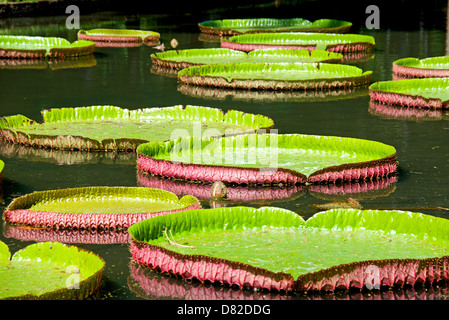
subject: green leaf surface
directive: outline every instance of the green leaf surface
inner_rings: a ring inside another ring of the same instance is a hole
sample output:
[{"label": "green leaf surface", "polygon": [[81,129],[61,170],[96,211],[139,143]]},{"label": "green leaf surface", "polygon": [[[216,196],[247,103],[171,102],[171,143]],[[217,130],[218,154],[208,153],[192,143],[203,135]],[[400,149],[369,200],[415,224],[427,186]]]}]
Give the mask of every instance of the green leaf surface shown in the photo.
[{"label": "green leaf surface", "polygon": [[392,81],[383,81],[374,83],[368,88],[371,90],[404,94],[414,96],[418,96],[426,98],[430,98],[439,99],[444,102],[449,100],[449,78],[423,78],[421,79],[408,79]]},{"label": "green leaf surface", "polygon": [[148,37],[160,37],[160,34],[154,31],[137,30],[123,29],[92,29],[88,30],[80,30],[77,34],[84,34],[88,36],[109,37],[139,37],[143,40]]},{"label": "green leaf surface", "polygon": [[218,77],[225,78],[230,82],[234,79],[247,80],[267,80],[290,81],[303,81],[323,79],[344,79],[361,77],[366,76],[372,73],[371,71],[362,72],[364,71],[356,66],[321,63],[323,64],[307,63],[237,63],[235,64],[217,64],[194,66],[182,70],[178,73],[178,77],[187,76]]},{"label": "green leaf surface", "polygon": [[[30,245],[14,254],[10,261],[8,256],[5,260],[4,249],[0,249],[0,299],[57,299],[86,298],[97,289],[100,283],[105,263],[103,259],[91,252],[56,242],[43,242]],[[7,247],[4,243],[0,242],[0,248]]]},{"label": "green leaf surface", "polygon": [[[43,111],[44,123],[38,123],[22,115],[3,117],[0,121],[0,129],[4,138],[13,141],[22,138],[22,143],[35,144],[49,146],[48,138],[56,139],[62,137],[78,137],[82,140],[91,140],[98,144],[97,149],[105,149],[105,141],[123,139],[130,141],[136,140],[140,143],[151,141],[165,141],[171,139],[172,134],[198,135],[203,133],[207,130],[213,130],[220,135],[224,135],[226,130],[239,130],[243,132],[249,132],[273,126],[273,121],[265,116],[251,114],[233,110],[229,110],[225,115],[220,109],[191,106],[177,106],[162,108],[151,108],[132,110],[111,106],[94,106],[90,107],[52,109]],[[16,136],[5,138],[11,130]],[[59,148],[68,148],[63,142]]]},{"label": "green leaf surface", "polygon": [[[132,226],[129,231],[133,239],[161,247],[180,254],[208,256],[262,268],[275,272],[290,273],[295,279],[299,276],[339,265],[362,261],[393,259],[420,259],[447,256],[449,249],[449,220],[417,213],[396,211],[337,209],[321,212],[306,221],[295,213],[284,209],[268,208],[257,209],[246,207],[232,207],[230,208],[208,209],[184,212],[142,221]],[[169,230],[176,244],[170,243],[162,230]]]},{"label": "green leaf surface", "polygon": [[295,30],[295,31],[307,29],[311,31],[323,31],[326,29],[331,29],[344,27],[349,28],[352,24],[346,21],[329,19],[320,19],[313,22],[300,18],[283,19],[263,18],[255,18],[253,19],[234,19],[210,20],[199,23],[200,28],[204,27],[208,28],[234,32],[235,33],[240,33],[270,31],[290,31]]},{"label": "green leaf surface", "polygon": [[0,36],[0,48],[3,49],[31,50],[43,49],[48,51],[51,49],[63,49],[82,48],[94,45],[94,43],[90,41],[81,40],[71,43],[67,40],[63,38],[55,37],[22,36],[8,36]]},{"label": "green leaf surface", "polygon": [[305,49],[291,50],[293,49],[264,49],[254,50],[248,53],[241,51],[223,48],[205,48],[201,49],[171,50],[155,53],[150,56],[154,59],[166,60],[180,63],[181,62],[193,64],[214,64],[218,63],[222,64],[231,63],[293,63],[304,63],[308,62],[312,63],[330,61],[341,60],[343,55],[339,53],[328,52],[321,50],[314,50],[310,51]]},{"label": "green leaf surface", "polygon": [[432,57],[421,59],[415,58],[409,57],[411,58],[405,58],[394,61],[393,64],[397,64],[395,65],[410,67],[424,69],[449,69],[449,56],[441,56],[439,57]]},{"label": "green leaf surface", "polygon": [[307,175],[311,174],[321,169],[332,166],[377,160],[393,155],[397,152],[394,147],[379,142],[360,139],[340,137],[293,134],[262,134],[258,135],[250,135],[228,136],[220,139],[204,138],[200,140],[196,138],[182,138],[164,143],[146,143],[139,146],[136,151],[152,158],[187,163],[239,167],[262,168],[272,167],[288,169]]},{"label": "green leaf surface", "polygon": [[228,40],[223,40],[226,41],[245,44],[291,45],[325,45],[326,47],[329,45],[343,44],[360,43],[369,43],[374,45],[375,41],[372,36],[356,34],[337,34],[315,33],[299,33],[267,33],[247,34],[237,35],[232,37]]},{"label": "green leaf surface", "polygon": [[129,187],[87,187],[83,188],[75,188],[41,191],[35,192],[15,199],[6,209],[6,211],[24,210],[43,212],[69,213],[74,214],[97,214],[102,213],[117,214],[140,213],[147,213],[167,211],[183,209],[199,201],[196,198],[189,195],[179,198],[174,194],[165,190],[149,188]]}]

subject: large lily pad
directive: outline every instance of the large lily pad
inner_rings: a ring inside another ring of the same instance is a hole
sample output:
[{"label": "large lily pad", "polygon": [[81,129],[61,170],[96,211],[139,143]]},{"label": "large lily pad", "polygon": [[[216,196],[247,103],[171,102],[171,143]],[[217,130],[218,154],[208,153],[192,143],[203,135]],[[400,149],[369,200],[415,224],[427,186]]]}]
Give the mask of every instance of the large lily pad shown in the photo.
[{"label": "large lily pad", "polygon": [[81,40],[71,43],[67,40],[63,38],[51,37],[13,36],[0,36],[0,58],[32,58],[37,59],[74,57],[92,54],[94,53],[95,45],[92,41]]},{"label": "large lily pad", "polygon": [[449,57],[445,56],[441,56],[439,57],[432,57],[423,59],[413,58],[405,58],[397,60],[393,62],[393,72],[397,75],[404,77],[417,78],[440,77],[449,77]]},{"label": "large lily pad", "polygon": [[30,245],[14,254],[11,259],[9,250],[5,243],[0,242],[0,299],[85,299],[100,288],[105,263],[102,258],[89,251],[80,249],[74,246],[70,246],[56,242],[43,242]]},{"label": "large lily pad", "polygon": [[187,96],[196,98],[229,101],[255,102],[264,104],[285,102],[292,103],[316,103],[355,98],[361,97],[365,97],[369,95],[369,84],[352,87],[340,88],[329,90],[245,90],[229,88],[222,88],[205,86],[201,86],[183,83],[178,83],[178,91]]},{"label": "large lily pad", "polygon": [[0,137],[7,141],[27,145],[34,145],[51,148],[74,150],[100,150],[133,151],[142,143],[152,141],[165,141],[171,139],[173,133],[182,131],[189,135],[196,135],[208,130],[214,130],[217,135],[224,135],[227,129],[244,132],[252,132],[273,127],[273,121],[267,117],[231,110],[225,114],[221,110],[212,108],[191,106],[177,106],[162,108],[150,108],[134,110],[130,110],[112,106],[93,106],[91,107],[49,109],[42,112],[44,123],[38,123],[22,115],[3,117],[0,121]]},{"label": "large lily pad", "polygon": [[224,88],[235,88],[287,90],[322,89],[331,89],[353,87],[369,84],[372,73],[371,71],[362,72],[364,71],[356,66],[320,63],[228,63],[226,64],[215,64],[194,66],[183,69],[178,74],[179,81],[188,84],[210,86]]},{"label": "large lily pad", "polygon": [[408,79],[393,81],[385,81],[373,83],[369,88],[370,92],[370,96],[372,100],[381,102],[386,104],[397,105],[412,107],[447,108],[449,101],[449,92],[447,89],[449,86],[449,78],[422,78],[420,79]]},{"label": "large lily pad", "polygon": [[145,143],[137,148],[137,167],[144,172],[151,174],[185,180],[192,180],[205,182],[218,181],[241,184],[297,184],[371,179],[392,174],[397,169],[396,156],[396,151],[394,147],[375,141],[351,138],[294,134],[259,134],[257,135],[247,135],[227,136],[219,139],[209,138],[181,138],[162,143]]},{"label": "large lily pad", "polygon": [[123,29],[92,29],[88,30],[78,30],[78,39],[83,40],[87,40],[97,42],[135,42],[139,43],[150,42],[158,42],[160,38],[160,33],[153,31],[135,30]]},{"label": "large lily pad", "polygon": [[4,220],[9,223],[37,227],[61,229],[76,229],[115,230],[126,229],[134,223],[151,217],[186,210],[202,208],[199,202],[195,197],[187,195],[179,199],[176,195],[170,192],[158,189],[131,187],[87,187],[83,188],[74,188],[34,192],[14,199],[4,212]]},{"label": "large lily pad", "polygon": [[329,52],[322,50],[315,50],[311,51],[304,49],[300,50],[284,49],[266,49],[254,50],[248,53],[241,51],[223,48],[202,48],[200,49],[170,50],[151,54],[152,64],[177,69],[181,69],[195,65],[222,63],[252,63],[257,62],[272,63],[276,63],[314,62],[325,62],[329,63],[334,62],[341,62],[343,55],[338,53]]},{"label": "large lily pad", "polygon": [[374,38],[368,35],[350,34],[328,34],[306,33],[260,33],[256,34],[246,34],[234,36],[229,39],[223,39],[220,47],[244,51],[248,52],[257,49],[277,48],[290,49],[304,49],[313,50],[317,49],[343,53],[359,51],[370,51],[374,48],[375,42]]},{"label": "large lily pad", "polygon": [[204,33],[223,35],[234,35],[246,33],[273,32],[295,32],[299,31],[306,32],[318,32],[341,33],[348,32],[352,25],[352,23],[346,21],[330,19],[320,19],[312,22],[308,20],[300,18],[285,19],[263,18],[255,18],[253,19],[234,19],[212,20],[204,21],[198,24],[200,31]]},{"label": "large lily pad", "polygon": [[186,278],[196,278],[203,281],[272,290],[299,291],[332,291],[337,289],[362,288],[373,289],[381,286],[414,285],[448,279],[449,220],[419,213],[396,211],[338,209],[321,212],[305,221],[296,213],[283,209],[268,207],[257,209],[246,207],[233,207],[191,211],[148,219],[132,226],[129,231],[132,238],[131,251],[133,259],[144,266]]}]

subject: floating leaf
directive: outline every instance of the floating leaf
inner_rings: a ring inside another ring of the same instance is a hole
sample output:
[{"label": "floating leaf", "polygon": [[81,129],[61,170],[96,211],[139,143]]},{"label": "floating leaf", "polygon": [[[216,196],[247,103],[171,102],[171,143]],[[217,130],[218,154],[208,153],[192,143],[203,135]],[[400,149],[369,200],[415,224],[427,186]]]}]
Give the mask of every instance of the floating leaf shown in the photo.
[{"label": "floating leaf", "polygon": [[218,64],[202,65],[189,67],[179,71],[178,76],[179,81],[188,84],[226,88],[231,88],[260,89],[267,90],[271,89],[276,90],[335,89],[359,86],[369,84],[373,72],[369,71],[363,72],[363,70],[355,66],[331,64],[324,63],[320,64],[310,63],[238,63],[234,64],[228,63],[226,64]]},{"label": "floating leaf", "polygon": [[86,40],[98,42],[138,42],[140,43],[150,41],[159,41],[160,37],[159,33],[152,31],[133,30],[125,29],[92,29],[88,30],[78,30],[78,39],[82,40]]},{"label": "floating leaf", "polygon": [[422,78],[420,79],[408,79],[393,81],[385,81],[373,83],[369,88],[370,92],[370,96],[372,100],[387,104],[411,107],[437,108],[438,109],[447,108],[449,100],[449,92],[447,89],[449,86],[449,78]]},{"label": "floating leaf", "polygon": [[284,19],[262,18],[256,18],[252,19],[234,19],[212,20],[204,21],[198,24],[200,31],[204,33],[223,35],[234,35],[246,33],[273,32],[293,32],[297,31],[308,32],[318,32],[341,33],[348,32],[352,25],[352,23],[346,21],[330,19],[320,19],[313,22],[300,18]]},{"label": "floating leaf", "polygon": [[244,51],[248,52],[257,49],[275,48],[294,49],[304,49],[313,50],[318,49],[330,51],[344,53],[358,51],[370,51],[374,48],[375,42],[373,37],[367,35],[351,34],[339,34],[295,33],[260,33],[256,34],[245,34],[233,36],[229,39],[223,39],[220,47]]},{"label": "floating leaf", "polygon": [[152,141],[165,141],[171,139],[174,133],[189,135],[204,134],[208,130],[212,131],[217,135],[224,135],[227,129],[246,133],[273,127],[273,121],[268,117],[230,110],[225,114],[220,109],[191,106],[177,106],[162,108],[150,108],[134,110],[130,110],[112,106],[93,106],[90,107],[51,109],[42,111],[44,122],[39,124],[22,115],[3,117],[0,121],[0,137],[7,141],[27,145],[35,145],[50,148],[74,150],[100,150],[133,151],[142,143]]},{"label": "floating leaf", "polygon": [[254,50],[248,53],[241,51],[223,48],[203,48],[199,49],[171,50],[152,54],[151,58],[154,65],[159,66],[181,69],[195,65],[205,64],[226,63],[255,63],[259,62],[270,63],[283,63],[308,62],[312,63],[323,62],[339,62],[344,58],[342,54],[318,50],[311,51],[304,49],[295,50],[291,49],[266,49]]},{"label": "floating leaf", "polygon": [[155,216],[185,210],[202,208],[199,202],[195,197],[187,195],[179,199],[176,195],[165,190],[133,187],[84,187],[34,192],[14,199],[4,212],[4,220],[9,223],[36,227],[62,229],[84,229],[115,230],[126,229],[135,222]]},{"label": "floating leaf", "polygon": [[364,288],[370,289],[396,285],[400,286],[427,283],[447,279],[449,240],[449,222],[445,219],[412,212],[372,210],[336,209],[318,213],[306,221],[292,211],[271,207],[256,209],[247,207],[226,208],[198,210],[157,217],[140,222],[130,228],[132,257],[140,265],[186,278],[261,289],[292,291],[332,291],[337,289]]},{"label": "floating leaf", "polygon": [[432,57],[423,59],[411,58],[405,58],[397,60],[393,62],[393,72],[397,75],[405,77],[417,78],[440,77],[445,77],[449,76],[449,57],[445,56],[438,57]]},{"label": "floating leaf", "polygon": [[162,143],[147,143],[140,145],[137,149],[137,167],[144,172],[151,174],[179,179],[208,182],[221,181],[240,184],[295,184],[372,179],[394,173],[397,168],[395,147],[378,142],[360,139],[326,136],[319,136],[295,134],[259,134],[257,135],[247,135],[227,136],[219,139],[209,138],[198,139],[194,137],[177,139]]},{"label": "floating leaf", "polygon": [[0,241],[0,289],[0,299],[49,299],[53,300],[68,299],[85,299],[100,288],[105,263],[102,258],[89,251],[80,249],[74,246],[70,246],[56,242],[43,242],[30,245],[14,254],[10,260],[8,247]]},{"label": "floating leaf", "polygon": [[52,37],[12,36],[0,36],[0,58],[32,58],[36,59],[73,57],[94,54],[95,44],[90,41],[81,40],[71,43],[67,40],[62,38]]}]

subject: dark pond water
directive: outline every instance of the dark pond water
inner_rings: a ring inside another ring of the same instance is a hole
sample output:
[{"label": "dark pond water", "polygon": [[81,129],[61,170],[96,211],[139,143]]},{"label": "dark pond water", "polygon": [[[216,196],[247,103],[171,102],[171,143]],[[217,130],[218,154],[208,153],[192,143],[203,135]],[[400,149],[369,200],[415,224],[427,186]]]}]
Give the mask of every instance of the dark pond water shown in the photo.
[{"label": "dark pond water", "polygon": [[[396,146],[400,169],[396,181],[388,181],[381,185],[352,186],[354,193],[332,195],[304,190],[290,190],[282,196],[238,203],[251,206],[271,205],[293,210],[306,219],[335,202],[345,202],[351,196],[365,209],[396,209],[418,211],[445,218],[449,216],[448,182],[449,162],[449,117],[446,113],[417,110],[414,116],[403,110],[392,117],[370,105],[366,88],[332,97],[305,97],[292,94],[241,95],[234,92],[207,90],[200,91],[180,86],[175,76],[153,69],[150,57],[157,49],[145,45],[137,48],[96,48],[95,61],[84,61],[85,67],[58,69],[45,65],[39,69],[0,66],[0,116],[20,114],[41,122],[41,110],[49,108],[100,105],[114,105],[131,109],[180,105],[195,105],[221,108],[225,111],[232,109],[263,114],[273,119],[280,133],[298,133],[343,136],[375,140]],[[310,297],[243,292],[226,288],[214,289],[201,284],[179,281],[148,272],[144,275],[131,264],[129,248],[124,237],[107,234],[95,235],[40,233],[29,233],[12,228],[2,223],[0,227],[0,240],[6,242],[12,253],[36,241],[55,240],[74,244],[96,253],[106,260],[103,285],[97,298],[114,300],[157,299],[179,298],[184,299],[254,299],[258,298],[273,299],[361,299],[361,294],[322,295]],[[40,190],[92,186],[139,186],[143,184],[137,175],[134,153],[118,156],[107,154],[87,155],[79,153],[41,151],[0,143],[0,158],[6,162],[1,186],[4,208],[17,196]],[[447,55],[449,45],[443,8],[435,8],[438,19],[426,25],[418,22],[410,26],[392,27],[369,30],[362,25],[353,31],[374,36],[376,40],[374,55],[351,63],[364,69],[373,71],[372,81],[392,80],[392,62],[403,57],[426,57]],[[130,16],[100,15],[82,17],[81,27],[86,29],[101,26],[107,26],[158,31],[167,48],[172,38],[178,40],[178,49],[219,47],[219,42],[201,38],[195,24],[198,19],[219,18],[220,12],[195,16],[187,15],[174,19],[169,15]],[[26,18],[3,21],[1,33],[55,36],[62,36],[72,41],[76,40],[76,30],[65,29],[65,16],[49,18]],[[362,296],[366,298],[421,299],[446,299],[448,289],[444,286],[425,290],[399,290]],[[171,190],[176,187],[164,181],[153,181],[154,185]],[[363,187],[375,189],[369,192],[356,192]],[[203,207],[210,207],[208,200],[203,200]]]}]

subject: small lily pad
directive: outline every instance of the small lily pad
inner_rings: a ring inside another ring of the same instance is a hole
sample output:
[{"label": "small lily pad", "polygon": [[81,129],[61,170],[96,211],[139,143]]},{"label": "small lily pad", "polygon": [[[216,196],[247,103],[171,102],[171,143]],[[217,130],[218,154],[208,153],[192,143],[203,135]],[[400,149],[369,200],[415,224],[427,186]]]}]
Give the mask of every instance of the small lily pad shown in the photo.
[{"label": "small lily pad", "polygon": [[78,39],[83,40],[87,40],[97,42],[137,42],[141,43],[151,41],[159,41],[160,37],[160,34],[154,31],[133,30],[125,29],[92,29],[88,30],[80,30],[78,33]]},{"label": "small lily pad", "polygon": [[57,58],[78,57],[76,56],[90,55],[94,53],[95,43],[91,42],[92,41],[81,40],[71,43],[67,40],[62,38],[52,37],[22,36],[0,36],[0,58],[30,58],[34,59]]},{"label": "small lily pad", "polygon": [[313,89],[318,90],[333,89],[353,87],[369,84],[372,73],[371,71],[362,72],[364,71],[356,66],[321,63],[238,63],[234,64],[228,63],[226,64],[215,64],[195,66],[189,67],[182,70],[178,73],[178,81],[188,84],[226,88],[274,90],[298,90]]},{"label": "small lily pad", "polygon": [[397,60],[393,62],[393,72],[397,75],[404,77],[415,78],[442,77],[449,77],[449,57],[445,56],[441,56],[439,57],[431,57],[423,59],[413,58],[405,58]]},{"label": "small lily pad", "polygon": [[42,111],[44,122],[38,123],[22,115],[8,116],[0,119],[0,137],[7,141],[19,144],[49,148],[73,150],[94,150],[133,151],[142,143],[152,141],[163,141],[170,140],[174,132],[190,135],[201,134],[208,130],[213,130],[218,135],[224,135],[227,129],[247,133],[254,132],[260,129],[267,129],[273,127],[273,121],[268,117],[230,110],[226,114],[219,109],[193,106],[177,106],[162,108],[150,108],[134,110],[130,110],[112,106],[93,106],[90,107],[51,109]]},{"label": "small lily pad", "polygon": [[370,96],[372,100],[391,105],[398,105],[410,107],[417,107],[443,109],[448,107],[449,101],[449,92],[447,89],[449,86],[449,78],[422,78],[418,79],[408,79],[393,81],[385,81],[373,83],[369,88],[370,92]]},{"label": "small lily pad", "polygon": [[353,24],[347,21],[328,19],[320,19],[312,22],[308,20],[300,18],[283,19],[265,18],[254,18],[252,19],[234,19],[212,20],[204,21],[198,24],[200,31],[204,33],[222,35],[234,35],[248,33],[271,32],[295,32],[299,31],[306,32],[317,32],[340,33],[348,32],[352,25]]},{"label": "small lily pad", "polygon": [[273,63],[303,63],[307,62],[311,63],[324,62],[330,63],[341,62],[343,55],[338,53],[329,52],[321,50],[315,50],[311,51],[304,49],[295,50],[289,49],[266,49],[254,50],[248,53],[241,51],[223,48],[203,48],[199,49],[171,50],[151,54],[152,64],[177,69],[181,69],[195,65],[205,64],[226,63],[252,63],[256,62]]},{"label": "small lily pad", "polygon": [[221,181],[231,183],[257,185],[281,183],[285,185],[371,179],[392,174],[397,170],[396,151],[394,147],[375,141],[351,138],[294,134],[260,134],[256,135],[247,135],[227,136],[219,139],[211,138],[181,138],[163,143],[147,143],[140,145],[137,149],[137,167],[144,172],[155,175],[179,179],[206,182]]},{"label": "small lily pad", "polygon": [[268,33],[246,34],[238,35],[234,36],[229,39],[223,39],[221,43],[221,48],[226,48],[245,51],[248,52],[257,49],[277,48],[290,49],[324,50],[334,52],[345,53],[363,51],[372,51],[376,42],[372,36],[355,34],[343,34],[301,33]]},{"label": "small lily pad", "polygon": [[23,299],[32,300],[37,299],[66,300],[85,299],[98,290],[101,283],[105,263],[102,258],[91,252],[57,242],[43,242],[30,245],[14,254],[11,259],[8,247],[0,241],[0,299]]},{"label": "small lily pad", "polygon": [[187,195],[179,199],[176,195],[170,192],[158,189],[131,187],[85,187],[43,191],[34,192],[14,199],[4,212],[4,221],[13,224],[53,229],[73,229],[114,230],[126,229],[135,222],[155,216],[186,210],[202,208],[199,202],[195,197]]},{"label": "small lily pad", "polygon": [[447,269],[449,246],[449,222],[445,219],[413,212],[377,210],[335,209],[318,213],[306,221],[296,213],[288,210],[271,207],[256,209],[247,207],[226,208],[198,210],[157,217],[140,222],[130,228],[132,257],[140,265],[185,278],[259,289],[305,292],[356,288],[378,289],[382,286],[399,286],[421,284],[447,279]]}]

